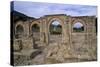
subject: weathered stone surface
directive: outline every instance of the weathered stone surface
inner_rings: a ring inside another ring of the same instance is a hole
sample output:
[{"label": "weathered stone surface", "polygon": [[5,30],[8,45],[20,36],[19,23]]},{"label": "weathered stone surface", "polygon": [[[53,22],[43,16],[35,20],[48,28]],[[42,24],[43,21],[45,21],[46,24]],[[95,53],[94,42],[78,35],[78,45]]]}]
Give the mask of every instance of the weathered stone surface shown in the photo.
[{"label": "weathered stone surface", "polygon": [[64,62],[65,57],[66,58],[70,58],[71,56],[70,52],[69,54],[70,51],[69,51],[67,46],[64,44],[53,43],[48,46],[46,47],[48,48],[45,48],[46,53],[47,51],[46,56],[47,58],[51,58],[55,60],[60,62]]},{"label": "weathered stone surface", "polygon": [[14,40],[14,44],[13,45],[14,51],[21,51],[23,47],[22,44],[22,40]]}]

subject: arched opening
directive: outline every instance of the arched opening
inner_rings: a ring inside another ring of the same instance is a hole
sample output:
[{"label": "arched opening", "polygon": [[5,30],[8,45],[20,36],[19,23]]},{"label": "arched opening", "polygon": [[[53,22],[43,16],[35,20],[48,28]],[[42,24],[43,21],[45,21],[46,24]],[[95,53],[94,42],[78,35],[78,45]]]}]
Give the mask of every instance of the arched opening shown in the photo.
[{"label": "arched opening", "polygon": [[31,28],[32,34],[33,44],[33,48],[36,49],[38,48],[38,45],[40,41],[40,28],[38,24],[33,24]]},{"label": "arched opening", "polygon": [[39,28],[38,24],[34,24],[32,27],[32,33],[35,32],[39,32]]},{"label": "arched opening", "polygon": [[61,42],[62,36],[62,27],[59,21],[55,20],[51,22],[49,27],[49,31],[50,37],[49,35],[50,39],[50,42]]},{"label": "arched opening", "polygon": [[73,26],[73,32],[83,32],[84,30],[84,25],[80,22],[76,22]]},{"label": "arched opening", "polygon": [[18,38],[22,38],[23,37],[24,29],[22,25],[18,25],[16,28],[16,36],[14,37]]}]

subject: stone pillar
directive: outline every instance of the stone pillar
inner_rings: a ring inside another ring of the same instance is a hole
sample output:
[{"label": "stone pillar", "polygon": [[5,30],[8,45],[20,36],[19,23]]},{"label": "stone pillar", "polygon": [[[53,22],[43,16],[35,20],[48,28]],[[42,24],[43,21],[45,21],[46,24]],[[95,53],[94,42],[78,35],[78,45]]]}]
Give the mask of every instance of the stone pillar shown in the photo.
[{"label": "stone pillar", "polygon": [[43,23],[41,19],[40,24],[40,42],[43,42],[43,33],[42,35],[43,29],[43,25],[42,27]]},{"label": "stone pillar", "polygon": [[45,38],[46,44],[49,44],[49,34],[48,27],[47,18],[45,21]]},{"label": "stone pillar", "polygon": [[96,30],[95,25],[95,18],[93,17],[87,17],[86,21],[87,25],[87,42],[91,47],[93,43],[91,43],[95,41],[92,39],[95,39],[96,35],[95,28]]},{"label": "stone pillar", "polygon": [[27,21],[25,22],[24,23],[24,38],[22,40],[23,45],[23,49],[33,49],[33,42],[31,41],[33,41],[31,37],[30,39],[29,29],[30,31],[29,27],[29,23],[31,22]]},{"label": "stone pillar", "polygon": [[25,28],[24,27],[25,31],[24,33],[26,34],[24,34],[26,39],[26,36],[28,39],[29,35],[29,23],[31,22],[27,21],[26,21],[24,25],[26,26],[24,26]]},{"label": "stone pillar", "polygon": [[67,42],[66,37],[67,39],[66,28],[67,30],[65,22],[63,22],[64,24],[62,26],[62,42],[65,43]]},{"label": "stone pillar", "polygon": [[68,24],[68,33],[69,39],[70,49],[72,45],[72,29],[71,25],[73,24],[71,24],[72,18],[70,17],[68,17],[68,21],[69,19]]},{"label": "stone pillar", "polygon": [[45,22],[44,24],[45,20],[43,18],[40,23],[40,40],[42,44],[42,46],[47,46],[45,45],[46,41],[45,30]]},{"label": "stone pillar", "polygon": [[69,31],[70,33],[69,26],[69,20],[70,19],[66,18],[66,15],[63,20],[64,20],[63,23],[63,42],[67,44],[69,44]]}]

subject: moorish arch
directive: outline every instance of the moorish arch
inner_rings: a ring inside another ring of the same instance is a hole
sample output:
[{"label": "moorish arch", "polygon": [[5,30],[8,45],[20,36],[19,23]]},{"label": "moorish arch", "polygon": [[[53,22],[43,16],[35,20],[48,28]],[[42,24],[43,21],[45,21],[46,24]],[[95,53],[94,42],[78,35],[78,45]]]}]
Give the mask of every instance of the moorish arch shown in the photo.
[{"label": "moorish arch", "polygon": [[17,25],[16,30],[17,35],[18,34],[22,34],[24,31],[24,29],[22,25]]},{"label": "moorish arch", "polygon": [[[74,34],[74,30],[73,29],[74,29],[74,27],[77,24],[78,27],[80,26],[80,27],[83,27],[83,31],[81,31],[85,33],[86,32],[86,24],[85,21],[83,21],[82,19],[76,19],[73,21],[71,26],[72,26],[72,29],[71,29]],[[80,25],[78,26],[78,25]]]},{"label": "moorish arch", "polygon": [[40,37],[40,23],[36,21],[34,22],[32,22],[30,26],[30,29],[31,35],[36,36],[34,35],[39,35]]},{"label": "moorish arch", "polygon": [[40,28],[40,23],[37,21],[35,21],[31,23],[30,28],[31,34],[32,32],[32,26],[36,25],[37,26]]},{"label": "moorish arch", "polygon": [[[71,44],[76,46],[79,45],[80,47],[80,43],[82,45],[86,45],[87,41],[87,33],[86,28],[87,30],[86,22],[82,19],[75,19],[72,23],[71,27],[72,25],[71,32],[72,30],[70,37],[71,35]],[[75,29],[75,27],[76,27],[76,28]]]},{"label": "moorish arch", "polygon": [[24,34],[24,25],[23,24],[19,22],[19,23],[16,24],[15,29],[15,38],[22,38]]},{"label": "moorish arch", "polygon": [[[56,39],[59,39],[58,41],[63,41],[62,40],[62,39],[64,35],[64,21],[61,20],[63,19],[57,18],[52,18],[50,19],[49,19],[48,23],[48,27],[49,39],[49,41],[51,37],[53,37],[52,39],[55,39],[55,41],[57,41]],[[59,35],[54,35],[54,38],[52,34],[52,36],[51,36],[50,31],[50,27],[53,22],[56,22],[54,21],[58,22],[61,27],[61,34]],[[57,37],[59,38],[56,38]]]},{"label": "moorish arch", "polygon": [[15,29],[16,31],[16,27],[19,25],[20,25],[24,28],[25,28],[24,23],[22,21],[18,21],[15,25]]},{"label": "moorish arch", "polygon": [[40,41],[40,23],[38,22],[32,22],[31,26],[30,27],[31,35],[33,42],[33,48],[36,49],[37,49],[39,44],[38,44]]}]

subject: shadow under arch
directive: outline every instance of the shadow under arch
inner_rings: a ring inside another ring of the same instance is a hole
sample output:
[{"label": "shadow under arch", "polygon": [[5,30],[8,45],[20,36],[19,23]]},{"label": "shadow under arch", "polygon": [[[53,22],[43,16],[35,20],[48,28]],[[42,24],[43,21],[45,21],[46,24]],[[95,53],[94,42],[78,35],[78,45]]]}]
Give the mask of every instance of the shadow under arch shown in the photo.
[{"label": "shadow under arch", "polygon": [[15,34],[16,36],[14,37],[18,38],[22,38],[24,33],[24,27],[23,26],[19,24],[19,25],[16,26]]}]

